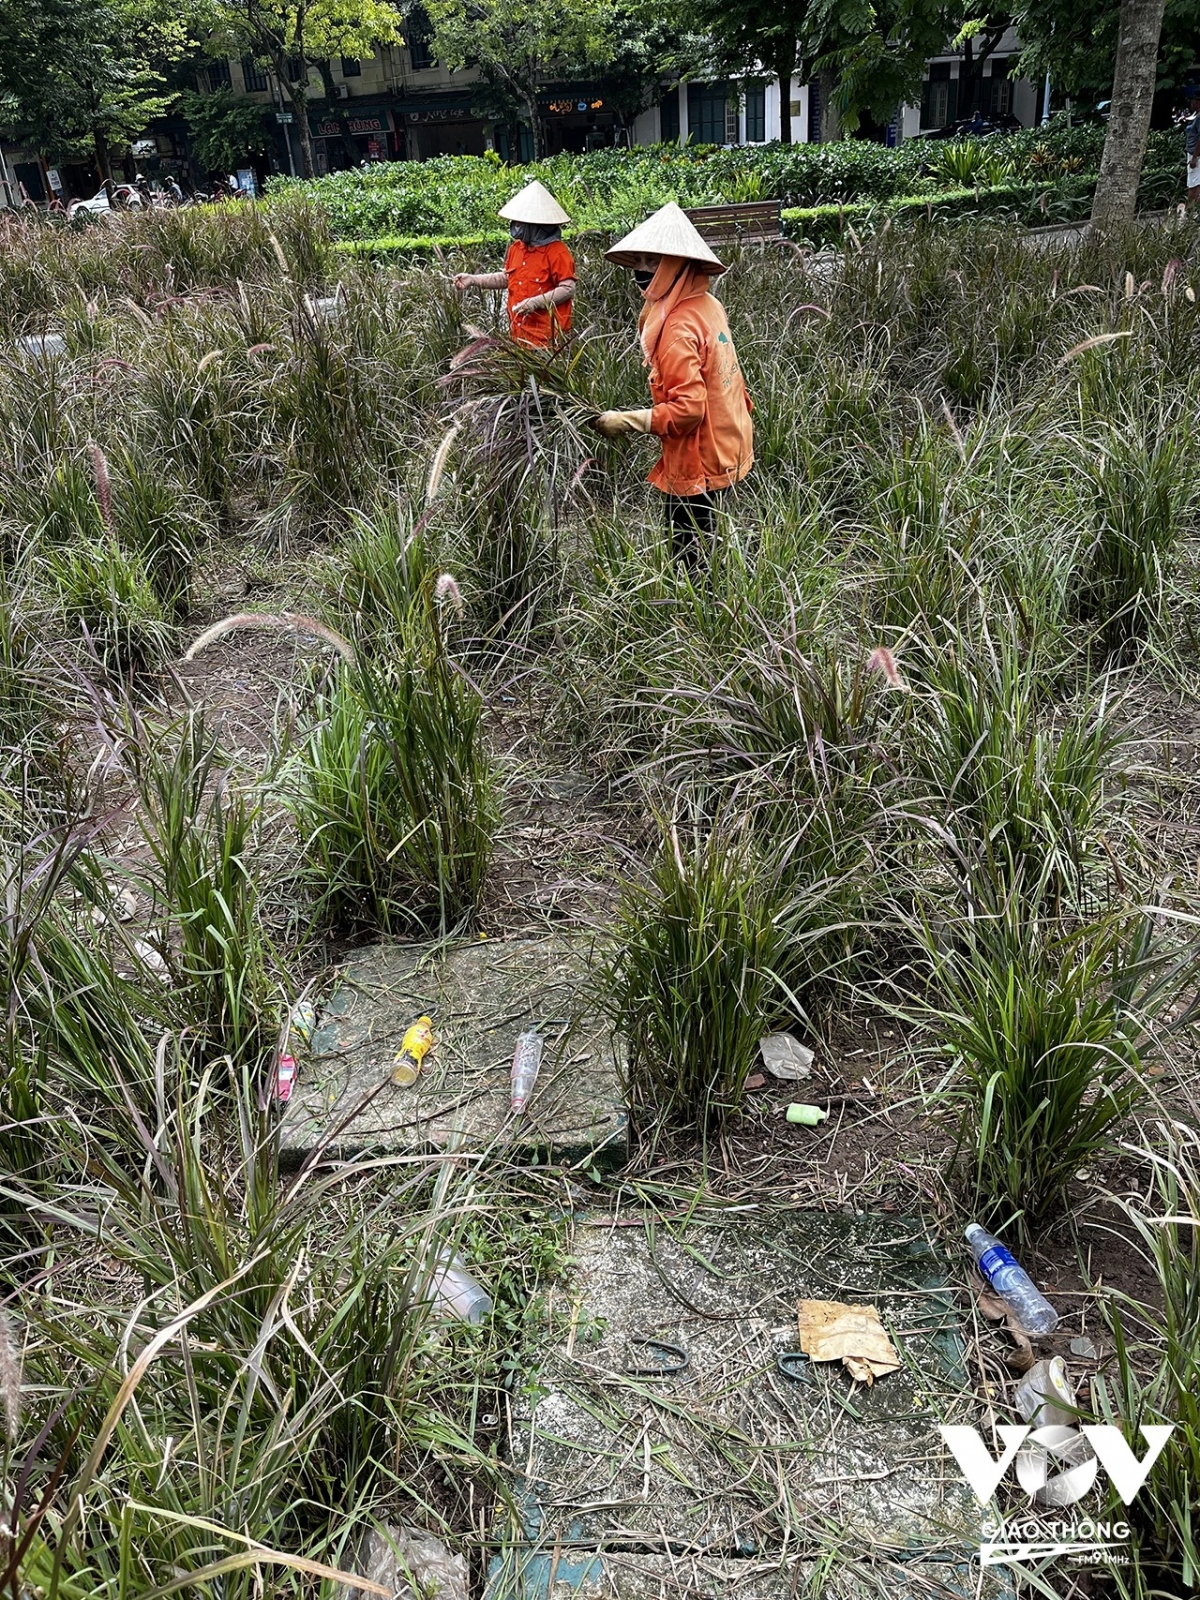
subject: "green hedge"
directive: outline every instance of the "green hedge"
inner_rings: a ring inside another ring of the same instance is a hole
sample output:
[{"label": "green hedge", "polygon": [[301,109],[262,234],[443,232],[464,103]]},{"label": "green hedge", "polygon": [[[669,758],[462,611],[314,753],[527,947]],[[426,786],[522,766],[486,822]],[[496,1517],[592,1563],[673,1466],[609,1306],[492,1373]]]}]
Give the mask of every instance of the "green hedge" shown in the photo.
[{"label": "green hedge", "polygon": [[[1028,226],[1083,220],[1089,213],[1096,180],[1095,174],[1075,174],[1051,183],[1029,181],[919,193],[890,200],[855,201],[782,209],[785,236],[796,242],[819,245],[837,241],[849,226],[860,232],[889,220],[901,223],[986,215],[1007,216]],[[504,247],[509,235],[499,230],[475,234],[389,235],[375,239],[339,242],[337,250],[363,257],[435,257],[440,253]],[[1176,199],[1181,186],[1180,171],[1175,167],[1155,169],[1144,174],[1138,200],[1143,209],[1158,209]],[[612,229],[567,230],[567,239],[611,239]]]},{"label": "green hedge", "polygon": [[[335,238],[360,241],[403,240],[410,251],[447,239],[492,241],[498,210],[517,188],[537,176],[561,199],[580,230],[623,231],[671,198],[686,207],[773,198],[789,209],[939,196],[962,185],[1039,182],[1045,186],[1098,169],[1103,127],[1033,129],[972,144],[982,161],[1010,170],[950,173],[942,167],[948,146],[940,141],[909,140],[893,151],[866,141],[726,148],[666,145],[562,155],[525,167],[507,167],[494,155],[440,157],[426,163],[382,163],[309,181],[275,178],[268,183],[267,208],[300,193],[322,211]],[[1182,136],[1175,130],[1152,134],[1148,164],[1152,168],[1182,167]]]},{"label": "green hedge", "polygon": [[387,235],[372,239],[341,241],[334,247],[343,253],[360,256],[415,255],[436,255],[439,251],[462,250],[494,245],[505,246],[509,239],[509,233],[496,231],[487,233],[460,235]]},{"label": "green hedge", "polygon": [[[1084,220],[1089,213],[1097,175],[1076,174],[1051,184],[1029,181],[942,191],[936,195],[918,194],[880,203],[870,202],[786,209],[781,213],[788,238],[814,245],[836,241],[849,226],[858,231],[889,219],[899,222],[915,222],[975,215],[1007,215],[1029,226]],[[1146,210],[1168,203],[1180,188],[1180,172],[1176,168],[1152,170],[1144,174],[1138,196],[1141,207]]]}]

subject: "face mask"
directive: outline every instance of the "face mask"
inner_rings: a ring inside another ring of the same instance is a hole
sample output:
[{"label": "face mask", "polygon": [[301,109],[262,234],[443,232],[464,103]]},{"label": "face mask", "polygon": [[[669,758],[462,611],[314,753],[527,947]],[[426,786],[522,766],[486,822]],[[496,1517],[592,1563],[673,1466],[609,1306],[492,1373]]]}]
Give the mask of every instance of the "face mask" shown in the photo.
[{"label": "face mask", "polygon": [[633,273],[634,278],[639,290],[644,292],[650,285],[656,273],[649,271],[635,269]]},{"label": "face mask", "polygon": [[513,241],[523,241],[526,229],[526,225],[519,222],[512,222],[510,225],[510,236]]}]

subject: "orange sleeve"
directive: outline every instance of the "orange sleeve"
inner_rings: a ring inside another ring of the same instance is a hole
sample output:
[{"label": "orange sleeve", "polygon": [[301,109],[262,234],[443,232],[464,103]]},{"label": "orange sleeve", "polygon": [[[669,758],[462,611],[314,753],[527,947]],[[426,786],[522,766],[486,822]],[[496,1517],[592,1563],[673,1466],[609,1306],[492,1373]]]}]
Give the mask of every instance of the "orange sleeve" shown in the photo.
[{"label": "orange sleeve", "polygon": [[555,288],[564,281],[573,280],[576,274],[574,259],[570,250],[562,241],[553,241],[547,248],[552,284]]},{"label": "orange sleeve", "polygon": [[517,248],[518,242],[514,240],[510,242],[506,250],[503,267],[503,270],[508,273],[512,273],[518,264],[516,257],[518,253]]},{"label": "orange sleeve", "polygon": [[699,334],[689,327],[669,340],[665,337],[659,348],[657,362],[659,382],[665,393],[665,399],[652,407],[651,432],[659,437],[676,438],[692,433],[704,419],[707,407],[707,391],[703,374]]}]

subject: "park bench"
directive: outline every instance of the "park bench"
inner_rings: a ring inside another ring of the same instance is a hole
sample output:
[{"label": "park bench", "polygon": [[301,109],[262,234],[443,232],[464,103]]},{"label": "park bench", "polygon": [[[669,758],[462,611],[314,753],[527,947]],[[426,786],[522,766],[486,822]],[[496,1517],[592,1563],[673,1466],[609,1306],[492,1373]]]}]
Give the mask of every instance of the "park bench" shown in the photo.
[{"label": "park bench", "polygon": [[781,221],[781,204],[777,199],[734,204],[697,207],[686,210],[686,214],[709,245],[782,243],[785,238]]}]

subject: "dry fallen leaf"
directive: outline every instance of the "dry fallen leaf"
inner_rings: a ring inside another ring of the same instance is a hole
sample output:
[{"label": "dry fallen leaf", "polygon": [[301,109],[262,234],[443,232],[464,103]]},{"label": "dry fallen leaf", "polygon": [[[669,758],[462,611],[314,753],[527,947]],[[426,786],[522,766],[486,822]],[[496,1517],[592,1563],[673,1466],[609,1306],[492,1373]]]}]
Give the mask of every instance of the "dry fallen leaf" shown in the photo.
[{"label": "dry fallen leaf", "polygon": [[1005,1363],[1010,1369],[1022,1375],[1035,1365],[1035,1358],[1029,1336],[1010,1321],[1006,1325],[1006,1330],[1015,1342],[1015,1348],[1004,1357]]},{"label": "dry fallen leaf", "polygon": [[875,1308],[871,1306],[852,1306],[838,1302],[801,1300],[798,1307],[800,1347],[813,1362],[842,1361],[855,1380],[871,1385],[875,1378],[899,1369],[901,1363]]},{"label": "dry fallen leaf", "polygon": [[1000,1322],[1009,1316],[1010,1312],[1008,1305],[1002,1298],[989,1288],[981,1288],[976,1291],[978,1308],[985,1319],[992,1322]]}]

